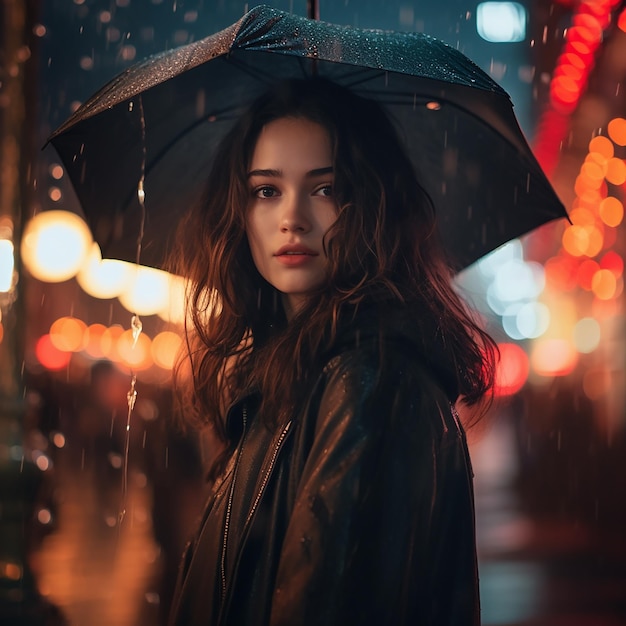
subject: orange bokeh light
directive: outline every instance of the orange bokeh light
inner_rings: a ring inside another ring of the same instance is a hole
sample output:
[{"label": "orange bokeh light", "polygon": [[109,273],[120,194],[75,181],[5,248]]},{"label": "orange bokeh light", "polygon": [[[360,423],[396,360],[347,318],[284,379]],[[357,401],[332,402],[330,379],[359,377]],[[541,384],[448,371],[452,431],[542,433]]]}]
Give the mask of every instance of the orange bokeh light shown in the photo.
[{"label": "orange bokeh light", "polygon": [[149,337],[143,333],[138,336],[136,342],[134,342],[131,328],[120,334],[116,342],[116,351],[120,358],[121,362],[135,370],[141,370],[149,368],[152,364],[151,347],[151,341]]},{"label": "orange bokeh light", "polygon": [[600,135],[593,138],[589,143],[588,149],[590,153],[594,153],[602,155],[606,159],[612,158],[614,155],[614,146],[611,140],[604,136]]},{"label": "orange bokeh light", "polygon": [[622,185],[626,180],[626,163],[620,158],[613,157],[607,161],[605,177],[607,181],[615,185]]},{"label": "orange bokeh light", "polygon": [[596,217],[593,211],[588,208],[581,206],[571,209],[569,215],[570,219],[573,224],[581,226],[594,226],[596,223]]},{"label": "orange bokeh light", "polygon": [[624,9],[620,14],[617,21],[617,25],[619,29],[625,32],[626,32],[626,9]]},{"label": "orange bokeh light", "polygon": [[[601,168],[603,177],[606,172],[606,166],[608,158],[609,158],[598,152],[589,152],[584,162],[589,162],[594,163]],[[613,145],[610,141],[611,145]]]},{"label": "orange bokeh light", "polygon": [[591,257],[595,256],[602,250],[603,242],[603,233],[595,226],[581,226],[574,224],[567,227],[563,233],[562,244],[566,251],[573,256],[586,256]]},{"label": "orange bokeh light", "polygon": [[105,357],[112,361],[117,362],[122,360],[118,351],[117,342],[120,336],[124,333],[124,329],[119,325],[116,324],[105,329],[101,337],[101,349]]},{"label": "orange bokeh light", "polygon": [[587,189],[584,193],[578,195],[578,196],[574,201],[574,207],[584,207],[596,211],[598,204],[602,201],[603,197],[600,190]]},{"label": "orange bokeh light", "polygon": [[541,376],[564,376],[570,374],[574,369],[578,362],[578,353],[572,343],[562,339],[547,339],[536,342],[531,355],[531,363],[534,371]]},{"label": "orange bokeh light", "polygon": [[626,119],[622,118],[613,118],[608,124],[607,128],[609,136],[614,143],[620,146],[626,146]]},{"label": "orange bokeh light", "polygon": [[[591,159],[585,161],[581,168],[581,175],[594,181],[594,186],[596,189],[600,185],[602,180],[605,176],[606,171],[608,166],[607,164],[603,167],[599,164]],[[595,181],[600,181],[596,186]]]},{"label": "orange bokeh light", "polygon": [[584,255],[588,245],[589,239],[588,233],[584,227],[575,224],[567,227],[564,231],[562,237],[562,244],[564,249],[573,256],[578,257]]},{"label": "orange bokeh light", "polygon": [[617,288],[617,280],[613,272],[607,269],[599,269],[592,278],[592,291],[600,300],[608,300],[615,297]]},{"label": "orange bokeh light", "polygon": [[623,219],[624,213],[624,208],[622,202],[618,199],[612,196],[609,196],[601,201],[599,207],[599,214],[601,219],[607,226],[616,227],[620,225]]},{"label": "orange bokeh light", "polygon": [[88,326],[85,331],[84,350],[89,356],[95,359],[100,359],[106,357],[102,347],[102,338],[107,329],[107,327],[102,324],[95,323]]},{"label": "orange bokeh light", "polygon": [[52,324],[49,332],[51,341],[56,348],[62,351],[69,352],[76,352],[84,348],[86,324],[82,320],[71,317],[61,317]]},{"label": "orange bokeh light", "polygon": [[181,345],[181,337],[176,333],[169,331],[163,331],[156,335],[152,343],[152,354],[155,364],[164,369],[171,370],[174,364]]},{"label": "orange bokeh light", "polygon": [[575,191],[579,197],[584,197],[591,192],[595,192],[596,195],[600,195],[600,188],[603,181],[603,177],[597,178],[591,178],[581,167],[581,172],[576,178],[574,186]]}]

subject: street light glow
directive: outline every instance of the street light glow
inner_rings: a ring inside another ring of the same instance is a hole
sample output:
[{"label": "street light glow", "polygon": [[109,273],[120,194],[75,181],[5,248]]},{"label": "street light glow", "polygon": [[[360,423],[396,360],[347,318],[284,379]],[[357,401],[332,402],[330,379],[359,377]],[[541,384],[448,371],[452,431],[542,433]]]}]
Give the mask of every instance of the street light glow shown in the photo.
[{"label": "street light glow", "polygon": [[92,244],[92,237],[89,229],[85,222],[76,214],[59,210],[43,211],[33,217],[26,225],[21,246],[22,258],[25,266],[35,278],[45,282],[62,282],[75,276],[80,269]]},{"label": "street light glow", "polygon": [[77,281],[84,291],[95,298],[106,299],[117,297],[124,291],[132,279],[133,264],[115,259],[102,259],[101,252],[98,244],[94,242],[83,266],[76,276]]},{"label": "street light glow", "polygon": [[516,2],[483,2],[478,4],[476,17],[478,34],[486,41],[494,43],[504,43],[524,41],[526,34],[526,12],[524,7]]},{"label": "street light glow", "polygon": [[14,247],[12,242],[7,239],[0,239],[0,292],[8,293],[12,289],[14,272]]}]

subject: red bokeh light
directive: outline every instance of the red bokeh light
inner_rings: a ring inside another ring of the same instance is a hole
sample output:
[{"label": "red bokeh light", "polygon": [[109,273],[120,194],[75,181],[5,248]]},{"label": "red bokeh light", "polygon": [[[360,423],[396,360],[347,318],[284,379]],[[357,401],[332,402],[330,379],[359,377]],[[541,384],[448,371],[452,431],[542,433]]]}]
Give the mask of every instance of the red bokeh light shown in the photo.
[{"label": "red bokeh light", "polygon": [[71,359],[71,352],[62,351],[55,347],[52,342],[49,334],[45,334],[38,339],[35,346],[35,355],[40,364],[47,369],[53,371],[60,370],[68,366]]},{"label": "red bokeh light", "polygon": [[496,397],[512,395],[518,392],[524,385],[528,378],[530,366],[528,357],[526,353],[521,347],[516,344],[510,343],[502,343],[498,345],[500,352],[500,360],[497,367],[496,374],[496,381],[494,391]]}]

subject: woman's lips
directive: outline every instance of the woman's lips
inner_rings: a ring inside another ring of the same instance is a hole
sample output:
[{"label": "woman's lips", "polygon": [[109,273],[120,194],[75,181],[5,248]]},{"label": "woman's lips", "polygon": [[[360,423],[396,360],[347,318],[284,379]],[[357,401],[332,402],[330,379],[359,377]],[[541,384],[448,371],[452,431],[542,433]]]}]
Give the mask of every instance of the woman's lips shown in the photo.
[{"label": "woman's lips", "polygon": [[289,244],[282,247],[276,252],[274,256],[281,264],[292,267],[303,265],[308,263],[318,256],[318,253],[304,246],[296,244]]}]

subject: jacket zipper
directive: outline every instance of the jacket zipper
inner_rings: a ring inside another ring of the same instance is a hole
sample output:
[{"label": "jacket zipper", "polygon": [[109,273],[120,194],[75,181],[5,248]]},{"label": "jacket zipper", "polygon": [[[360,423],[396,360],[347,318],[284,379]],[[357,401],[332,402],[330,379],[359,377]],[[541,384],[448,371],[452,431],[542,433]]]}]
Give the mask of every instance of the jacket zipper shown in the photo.
[{"label": "jacket zipper", "polygon": [[220,564],[221,576],[221,598],[223,603],[226,593],[226,554],[229,530],[236,479],[238,469],[240,462],[247,433],[247,408],[244,403],[242,410],[243,432],[242,440],[237,455],[237,459],[233,471],[232,480],[229,492],[227,507],[225,516],[223,540],[222,547]]},{"label": "jacket zipper", "polygon": [[[233,480],[229,495],[229,500],[227,508],[222,550],[221,568],[222,582],[222,604],[218,620],[218,623],[222,623],[223,618],[226,607],[227,586],[226,577],[226,549],[228,541],[228,531],[237,470],[245,441],[245,434],[244,436],[235,468],[233,472]],[[248,528],[264,492],[276,462],[279,452],[292,424],[292,419],[285,426],[276,442],[267,468],[264,474],[264,476],[246,520],[242,534],[242,538],[246,535]],[[244,429],[246,414],[244,406]]]},{"label": "jacket zipper", "polygon": [[283,442],[293,422],[290,420],[283,429],[280,436],[275,445],[272,456],[255,499],[247,517],[244,527],[244,532],[248,525],[251,521],[257,508],[275,464],[275,462]]}]

